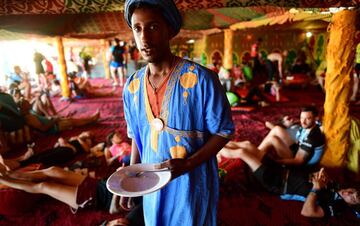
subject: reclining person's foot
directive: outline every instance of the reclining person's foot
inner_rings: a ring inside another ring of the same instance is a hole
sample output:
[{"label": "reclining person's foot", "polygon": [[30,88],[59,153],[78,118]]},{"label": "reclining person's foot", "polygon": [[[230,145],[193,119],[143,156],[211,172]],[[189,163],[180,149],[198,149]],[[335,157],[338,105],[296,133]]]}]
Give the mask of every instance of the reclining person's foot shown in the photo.
[{"label": "reclining person's foot", "polygon": [[24,154],[22,158],[22,160],[25,160],[29,158],[35,154],[34,150],[33,149],[34,145],[35,147],[35,143],[31,143],[33,144],[28,144],[27,146],[27,150]]},{"label": "reclining person's foot", "polygon": [[100,111],[98,108],[97,110],[93,115],[92,117],[94,121],[97,121],[100,117]]},{"label": "reclining person's foot", "polygon": [[0,176],[5,176],[7,174],[8,170],[6,166],[1,163],[0,164]]},{"label": "reclining person's foot", "polygon": [[68,141],[61,137],[59,138],[58,139],[58,143],[59,145],[57,146],[62,147],[66,147],[70,148],[74,150],[75,153],[76,151],[75,147],[68,142]]},{"label": "reclining person's foot", "polygon": [[3,158],[1,154],[0,155],[0,175],[3,173],[5,173],[5,171],[9,171],[10,169],[6,164],[4,159]]}]

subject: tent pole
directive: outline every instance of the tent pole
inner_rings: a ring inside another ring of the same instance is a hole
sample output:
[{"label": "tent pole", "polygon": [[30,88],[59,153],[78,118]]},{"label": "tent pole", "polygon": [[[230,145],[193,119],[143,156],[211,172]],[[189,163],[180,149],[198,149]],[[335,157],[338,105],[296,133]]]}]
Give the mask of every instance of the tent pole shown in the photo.
[{"label": "tent pole", "polygon": [[108,43],[105,39],[103,39],[101,40],[102,54],[102,59],[104,67],[105,73],[105,77],[106,79],[110,79],[110,72],[109,63],[107,59],[107,56],[106,55],[109,48]]},{"label": "tent pole", "polygon": [[343,167],[345,163],[346,157],[349,147],[350,115],[349,108],[350,98],[352,90],[352,84],[351,80],[354,58],[355,44],[356,24],[360,21],[357,17],[357,12],[354,10],[344,10],[334,14],[330,28],[329,42],[327,46],[327,70],[325,82],[325,88],[326,94],[324,106],[324,130],[327,146],[321,163],[326,166],[331,167]]},{"label": "tent pole", "polygon": [[58,52],[58,59],[59,69],[61,80],[62,98],[63,100],[67,100],[70,99],[70,91],[68,83],[67,71],[65,58],[64,54],[64,50],[63,41],[62,37],[58,36],[54,38],[55,39]]},{"label": "tent pole", "polygon": [[224,32],[224,57],[223,64],[224,68],[231,70],[233,66],[233,47],[234,31],[230,29],[225,29]]}]

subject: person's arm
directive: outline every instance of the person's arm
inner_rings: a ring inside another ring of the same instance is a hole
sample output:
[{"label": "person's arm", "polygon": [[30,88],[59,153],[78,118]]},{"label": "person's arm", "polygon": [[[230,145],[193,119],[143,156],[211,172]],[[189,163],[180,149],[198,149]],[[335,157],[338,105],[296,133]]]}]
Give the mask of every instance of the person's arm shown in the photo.
[{"label": "person's arm", "polygon": [[328,180],[324,172],[324,168],[323,168],[317,173],[316,173],[312,179],[313,187],[311,191],[309,193],[302,208],[301,213],[303,216],[310,217],[317,217],[319,218],[324,216],[325,214],[323,209],[317,203],[318,197],[318,192],[325,187],[328,181]]},{"label": "person's arm", "polygon": [[207,161],[212,157],[216,155],[225,145],[229,140],[229,139],[216,135],[212,135],[208,141],[196,152],[193,155],[186,159],[171,159],[164,162],[160,163],[159,168],[169,168],[172,173],[172,179],[173,179],[189,171],[191,171],[198,166]]},{"label": "person's arm", "polygon": [[299,149],[296,154],[294,158],[284,159],[280,159],[276,161],[279,163],[285,165],[300,165],[304,163],[308,155],[308,153],[300,148]]},{"label": "person's arm", "polygon": [[279,76],[282,80],[283,77],[282,65],[283,63],[283,57],[280,57],[278,64]]},{"label": "person's arm", "polygon": [[106,162],[108,166],[110,165],[116,160],[124,153],[122,152],[120,153],[114,156],[113,157],[109,149],[110,148],[105,148],[105,156]]}]

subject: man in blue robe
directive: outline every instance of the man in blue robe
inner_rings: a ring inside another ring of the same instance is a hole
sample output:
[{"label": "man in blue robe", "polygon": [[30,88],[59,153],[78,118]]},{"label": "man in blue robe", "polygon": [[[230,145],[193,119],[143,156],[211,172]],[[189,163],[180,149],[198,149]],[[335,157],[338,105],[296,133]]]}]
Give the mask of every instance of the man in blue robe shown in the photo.
[{"label": "man in blue robe", "polygon": [[[229,140],[234,132],[234,127],[231,117],[230,107],[223,89],[216,74],[205,68],[193,62],[176,57],[171,53],[169,41],[179,32],[182,20],[179,12],[172,0],[163,1],[159,0],[127,0],[125,4],[125,19],[132,30],[137,46],[144,60],[148,62],[147,66],[139,70],[128,79],[124,88],[123,96],[125,117],[127,124],[128,135],[132,140],[132,151],[131,164],[138,163],[158,163],[159,168],[170,168],[172,175],[172,181],[157,192],[143,196],[144,217],[146,225],[168,226],[189,225],[216,225],[216,215],[219,189],[216,154]],[[126,201],[123,197],[122,202]]]}]

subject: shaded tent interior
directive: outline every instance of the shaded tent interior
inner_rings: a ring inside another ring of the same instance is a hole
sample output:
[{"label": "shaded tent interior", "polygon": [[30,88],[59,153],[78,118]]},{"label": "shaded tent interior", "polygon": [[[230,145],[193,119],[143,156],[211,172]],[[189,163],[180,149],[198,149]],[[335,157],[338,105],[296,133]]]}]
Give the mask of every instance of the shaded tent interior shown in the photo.
[{"label": "shaded tent interior", "polygon": [[[131,32],[125,23],[121,12],[123,1],[111,1],[107,0],[99,1],[103,7],[98,7],[90,4],[98,4],[87,1],[66,1],[58,0],[53,2],[53,5],[40,7],[40,1],[28,1],[24,4],[33,4],[37,7],[18,7],[18,10],[14,10],[14,7],[0,7],[0,40],[17,39],[25,39],[29,37],[48,37],[59,36],[69,38],[104,39],[116,36],[127,39],[131,39]],[[181,33],[173,43],[176,45],[182,45],[186,40],[194,38],[200,40],[206,35],[215,37],[223,46],[223,30],[234,24],[251,20],[258,21],[262,18],[274,16],[280,16],[289,11],[291,7],[309,8],[314,11],[319,13],[327,10],[326,8],[332,6],[356,6],[356,1],[333,1],[324,3],[324,1],[312,1],[308,2],[300,1],[291,2],[281,1],[273,1],[276,3],[269,3],[269,1],[259,1],[259,6],[253,6],[251,1],[228,1],[222,0],[216,1],[204,1],[199,2],[197,1],[176,1],[184,16],[184,28]],[[290,29],[297,31],[302,32],[306,29],[324,31],[328,25],[328,22],[324,21],[313,23],[310,21],[301,21],[294,23],[285,23],[268,27],[246,29],[246,33],[252,34],[253,38],[262,33],[268,33],[275,30],[279,33],[286,33]],[[237,31],[235,35],[242,35],[244,31]],[[221,47],[218,52],[223,53],[224,47]],[[236,13],[234,13],[235,9],[230,7],[241,7],[236,9]],[[271,6],[262,6],[260,5],[271,4]],[[238,49],[239,55],[242,50]],[[35,11],[34,8],[41,8]],[[26,15],[21,15],[24,11]],[[4,1],[8,3],[12,1]]]}]

